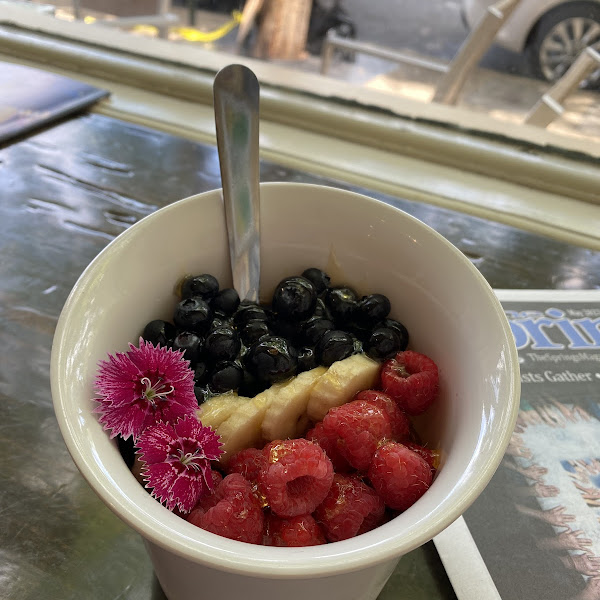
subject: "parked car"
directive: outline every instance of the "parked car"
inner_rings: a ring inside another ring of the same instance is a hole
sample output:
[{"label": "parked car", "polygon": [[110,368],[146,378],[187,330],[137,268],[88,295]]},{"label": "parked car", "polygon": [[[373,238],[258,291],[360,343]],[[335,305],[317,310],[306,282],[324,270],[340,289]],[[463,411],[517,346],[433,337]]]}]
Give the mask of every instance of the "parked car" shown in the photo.
[{"label": "parked car", "polygon": [[[549,81],[555,81],[565,73],[581,51],[590,46],[600,52],[600,0],[522,0],[497,34],[495,42],[504,47],[515,52],[524,53],[529,61],[533,71],[536,75]],[[465,22],[470,29],[475,28],[489,6],[498,0],[463,0],[462,9]],[[585,87],[598,87],[600,83],[600,64],[598,69],[585,82]]]}]

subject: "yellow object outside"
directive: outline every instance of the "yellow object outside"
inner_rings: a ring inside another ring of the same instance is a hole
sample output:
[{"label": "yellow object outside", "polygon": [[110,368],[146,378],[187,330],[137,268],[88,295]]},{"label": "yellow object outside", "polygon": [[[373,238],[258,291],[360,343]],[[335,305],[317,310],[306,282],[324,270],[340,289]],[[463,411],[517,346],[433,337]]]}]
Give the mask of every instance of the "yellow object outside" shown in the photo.
[{"label": "yellow object outside", "polygon": [[[203,31],[190,27],[170,27],[169,31],[179,36],[187,41],[194,42],[201,42],[206,43],[213,42],[223,37],[239,25],[242,19],[242,13],[239,11],[233,11],[231,20],[220,27],[212,31]],[[139,25],[133,29],[139,33],[149,32],[150,26]]]}]

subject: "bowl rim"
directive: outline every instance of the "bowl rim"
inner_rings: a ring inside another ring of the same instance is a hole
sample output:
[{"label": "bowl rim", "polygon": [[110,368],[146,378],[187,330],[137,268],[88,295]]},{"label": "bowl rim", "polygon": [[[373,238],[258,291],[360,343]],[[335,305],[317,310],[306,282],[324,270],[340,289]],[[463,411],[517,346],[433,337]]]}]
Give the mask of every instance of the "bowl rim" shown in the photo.
[{"label": "bowl rim", "polygon": [[271,578],[308,578],[328,576],[370,567],[383,562],[395,559],[429,541],[464,513],[484,489],[502,460],[516,422],[519,406],[520,381],[517,351],[514,338],[500,301],[481,273],[453,244],[432,228],[406,212],[383,201],[337,187],[293,182],[261,182],[261,188],[326,188],[329,193],[357,196],[363,201],[381,204],[404,215],[423,233],[432,234],[449,252],[454,253],[477,280],[495,312],[502,329],[502,347],[506,352],[508,397],[511,402],[505,408],[499,424],[499,442],[490,452],[480,472],[467,474],[469,485],[453,497],[453,501],[444,511],[440,511],[408,539],[380,539],[375,532],[389,528],[390,523],[350,540],[305,548],[277,548],[269,546],[251,546],[204,531],[179,518],[144,492],[151,503],[139,508],[130,503],[123,507],[124,493],[116,481],[95,466],[94,457],[85,456],[76,440],[77,432],[72,421],[78,416],[67,414],[61,395],[58,371],[62,355],[68,351],[63,339],[70,314],[82,293],[82,286],[105,259],[140,230],[140,224],[149,222],[167,211],[178,210],[187,203],[222,192],[220,188],[193,195],[168,205],[146,216],[113,239],[86,267],[69,294],[58,320],[52,344],[51,361],[51,385],[54,410],[66,445],[78,469],[94,491],[115,514],[149,542],[190,561],[232,573]]}]

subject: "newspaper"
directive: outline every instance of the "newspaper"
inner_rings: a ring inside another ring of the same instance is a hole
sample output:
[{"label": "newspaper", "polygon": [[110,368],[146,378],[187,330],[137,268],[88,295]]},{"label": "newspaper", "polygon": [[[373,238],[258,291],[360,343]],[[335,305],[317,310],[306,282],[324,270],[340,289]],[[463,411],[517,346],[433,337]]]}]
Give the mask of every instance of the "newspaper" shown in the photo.
[{"label": "newspaper", "polygon": [[487,488],[461,518],[433,540],[459,600],[600,600],[600,291],[498,290],[497,294],[506,311],[519,351],[522,387],[520,409],[517,424],[504,458]]}]

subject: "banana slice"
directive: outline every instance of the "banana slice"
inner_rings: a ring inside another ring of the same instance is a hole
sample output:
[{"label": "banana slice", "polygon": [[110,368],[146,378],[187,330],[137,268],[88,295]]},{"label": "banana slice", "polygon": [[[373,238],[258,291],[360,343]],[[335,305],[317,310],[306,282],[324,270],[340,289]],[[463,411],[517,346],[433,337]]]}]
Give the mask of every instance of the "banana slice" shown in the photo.
[{"label": "banana slice", "polygon": [[273,397],[266,411],[262,424],[262,436],[264,440],[269,441],[280,439],[294,438],[303,434],[308,422],[306,413],[310,395],[312,388],[323,375],[327,372],[327,368],[323,366],[301,373],[288,382],[273,385],[270,389],[272,391]]},{"label": "banana slice", "polygon": [[236,410],[250,399],[242,396],[238,396],[235,392],[228,392],[211,398],[206,401],[200,406],[196,412],[198,418],[204,426],[208,426],[216,430],[218,426],[231,416]]},{"label": "banana slice", "polygon": [[358,391],[372,388],[376,382],[380,368],[380,364],[363,354],[355,354],[345,359],[333,363],[324,375],[319,378],[311,390],[307,410],[308,418],[314,422],[321,421],[330,409],[350,401]]},{"label": "banana slice", "polygon": [[241,403],[233,413],[215,429],[220,438],[223,452],[219,459],[221,465],[226,465],[230,458],[240,450],[251,447],[258,447],[262,441],[262,423],[268,407],[274,396],[270,388],[245,402]]}]

